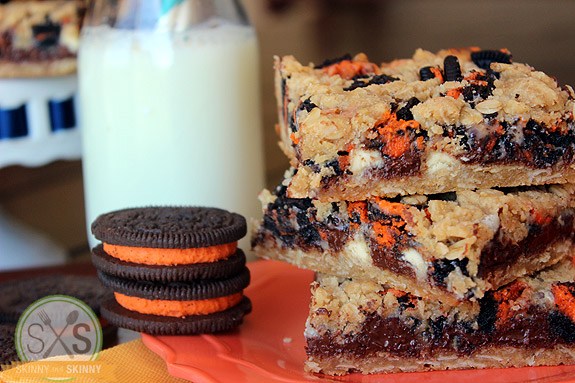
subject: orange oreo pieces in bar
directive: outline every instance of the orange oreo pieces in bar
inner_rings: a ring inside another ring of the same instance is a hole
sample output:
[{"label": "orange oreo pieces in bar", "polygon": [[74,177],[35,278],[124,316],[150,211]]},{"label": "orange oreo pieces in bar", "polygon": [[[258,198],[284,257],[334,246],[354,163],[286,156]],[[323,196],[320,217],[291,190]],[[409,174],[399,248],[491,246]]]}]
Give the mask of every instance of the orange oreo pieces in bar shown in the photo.
[{"label": "orange oreo pieces in bar", "polygon": [[552,292],[554,296],[556,305],[561,312],[568,317],[573,321],[575,320],[575,297],[573,292],[575,289],[572,285],[570,286],[567,284],[557,284],[552,286]]},{"label": "orange oreo pieces in bar", "polygon": [[418,141],[413,142],[414,137],[413,131],[417,131],[420,127],[420,124],[414,120],[398,120],[396,113],[386,112],[376,123],[374,128],[384,144],[381,149],[382,153],[383,154],[393,158],[398,158],[412,150],[422,150],[423,148],[418,146],[423,143]]},{"label": "orange oreo pieces in bar", "polygon": [[107,243],[102,244],[104,251],[109,255],[127,262],[150,265],[167,265],[165,266],[189,264],[213,262],[225,259],[236,252],[237,246],[237,242],[227,244],[205,247],[196,248],[176,249],[150,248],[112,245]]}]

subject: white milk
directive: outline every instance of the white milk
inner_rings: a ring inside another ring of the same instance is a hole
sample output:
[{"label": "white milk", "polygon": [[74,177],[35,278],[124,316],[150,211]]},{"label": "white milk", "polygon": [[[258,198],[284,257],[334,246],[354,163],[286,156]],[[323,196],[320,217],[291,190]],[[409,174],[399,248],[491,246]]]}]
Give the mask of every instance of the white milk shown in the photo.
[{"label": "white milk", "polygon": [[[198,205],[219,207],[251,217],[259,217],[261,213],[257,197],[264,184],[263,169],[257,48],[255,33],[251,27],[221,24],[216,27],[200,27],[172,36],[169,32],[120,30],[103,26],[85,28],[80,50],[79,63],[81,110],[83,137],[83,167],[88,227],[99,214],[121,208],[150,205]],[[249,249],[245,239],[242,246],[245,251]],[[92,247],[97,242],[90,238]]]}]

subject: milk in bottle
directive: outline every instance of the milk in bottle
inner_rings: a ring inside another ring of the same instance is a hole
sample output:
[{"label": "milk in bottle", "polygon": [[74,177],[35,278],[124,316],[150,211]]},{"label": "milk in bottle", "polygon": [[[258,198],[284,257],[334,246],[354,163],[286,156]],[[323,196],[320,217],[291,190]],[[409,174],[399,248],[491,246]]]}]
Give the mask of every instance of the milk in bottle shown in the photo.
[{"label": "milk in bottle", "polygon": [[[79,57],[79,74],[83,140],[83,164],[88,227],[99,214],[121,208],[154,205],[198,205],[220,207],[251,217],[260,216],[257,195],[263,186],[263,169],[257,47],[255,32],[238,14],[236,19],[222,17],[217,11],[227,3],[237,6],[235,1],[187,1],[133,0],[120,3],[115,23],[93,21],[83,28]],[[208,10],[201,10],[201,3],[212,3]],[[92,9],[92,13],[103,12],[101,8]]]}]

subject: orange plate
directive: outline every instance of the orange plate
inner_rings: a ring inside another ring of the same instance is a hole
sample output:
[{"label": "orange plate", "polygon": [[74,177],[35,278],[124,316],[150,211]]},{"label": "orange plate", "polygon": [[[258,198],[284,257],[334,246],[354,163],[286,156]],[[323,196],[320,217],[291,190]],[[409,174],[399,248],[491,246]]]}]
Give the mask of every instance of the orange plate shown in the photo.
[{"label": "orange plate", "polygon": [[145,345],[164,359],[171,375],[198,383],[218,383],[319,382],[341,381],[346,382],[430,383],[471,382],[527,382],[534,383],[575,382],[575,366],[541,367],[477,370],[444,371],[419,373],[403,373],[380,375],[367,375],[353,374],[337,378],[332,378],[304,373],[303,366],[305,355],[303,334],[310,296],[309,286],[314,274],[277,261],[257,261],[248,264],[253,280],[245,292],[253,302],[253,312],[245,318],[243,325],[236,332],[216,335],[184,336],[159,336],[141,335]]}]

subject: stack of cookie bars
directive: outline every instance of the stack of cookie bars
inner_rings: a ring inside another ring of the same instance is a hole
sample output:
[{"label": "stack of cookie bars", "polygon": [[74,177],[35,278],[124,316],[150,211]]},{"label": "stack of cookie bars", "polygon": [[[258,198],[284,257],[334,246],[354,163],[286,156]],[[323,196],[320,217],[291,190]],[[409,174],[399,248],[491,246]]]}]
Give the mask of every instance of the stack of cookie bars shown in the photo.
[{"label": "stack of cookie bars", "polygon": [[275,192],[261,192],[264,215],[251,240],[260,257],[283,260],[317,272],[305,332],[308,371],[336,375],[352,372],[366,373],[566,364],[575,363],[575,268],[573,258],[573,239],[575,207],[575,94],[571,86],[558,86],[557,81],[525,64],[514,63],[508,50],[447,49],[436,54],[418,49],[412,58],[379,65],[370,62],[365,55],[348,56],[305,67],[290,56],[276,59],[276,94],[278,102],[280,145],[293,166]]}]

